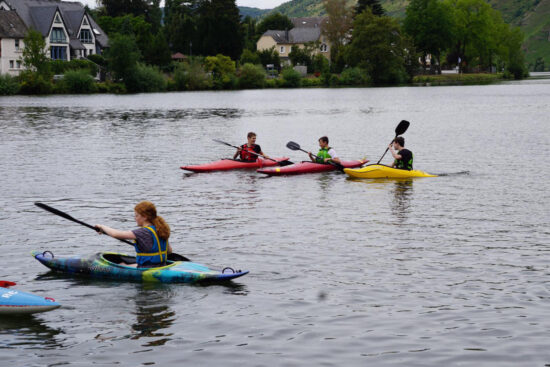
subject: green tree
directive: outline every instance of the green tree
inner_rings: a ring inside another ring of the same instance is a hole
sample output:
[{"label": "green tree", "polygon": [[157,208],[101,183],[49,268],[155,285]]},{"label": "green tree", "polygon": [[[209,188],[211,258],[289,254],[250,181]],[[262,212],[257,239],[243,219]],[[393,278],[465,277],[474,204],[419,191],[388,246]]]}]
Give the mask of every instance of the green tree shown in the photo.
[{"label": "green tree", "polygon": [[98,4],[102,7],[100,13],[107,16],[114,17],[120,17],[126,15],[143,16],[146,21],[151,24],[155,33],[160,30],[161,24],[162,12],[160,8],[160,0],[97,0]]},{"label": "green tree", "polygon": [[51,77],[49,59],[46,52],[46,43],[44,38],[41,33],[31,28],[24,39],[24,44],[25,46],[23,50],[22,57],[23,65],[28,69],[39,74],[47,79]]},{"label": "green tree", "polygon": [[346,39],[346,38],[350,31],[352,23],[352,9],[347,7],[347,0],[322,0],[327,14],[328,20],[323,27],[323,33],[331,44],[331,59],[333,62],[337,58]]},{"label": "green tree", "polygon": [[261,88],[265,85],[266,77],[266,73],[262,66],[248,63],[243,65],[240,71],[239,83],[239,87],[248,89]]},{"label": "green tree", "polygon": [[358,67],[365,70],[370,78],[375,83],[397,83],[406,81],[408,78],[407,71],[405,67],[408,57],[410,46],[405,41],[401,33],[401,30],[397,20],[385,16],[381,17],[373,15],[371,11],[367,9],[356,17],[353,26],[352,42],[346,46],[345,55],[347,63],[352,67]]},{"label": "green tree", "polygon": [[115,79],[121,80],[126,84],[131,83],[132,78],[135,77],[137,65],[141,55],[136,42],[133,36],[116,34],[110,38],[110,47],[106,51],[106,60],[110,71],[114,73]]},{"label": "green tree", "polygon": [[[184,54],[193,55],[193,43],[197,37],[196,24],[196,19],[194,11],[195,7],[195,1],[185,0],[165,0],[165,25],[164,29],[171,52],[180,52]],[[195,46],[196,48],[199,42],[195,42]]]},{"label": "green tree", "polygon": [[355,11],[355,15],[357,15],[361,13],[368,8],[370,9],[373,14],[379,16],[383,16],[385,13],[383,8],[379,0],[358,0],[354,10]]},{"label": "green tree", "polygon": [[257,35],[256,30],[257,20],[249,16],[246,16],[243,20],[241,24],[242,32],[244,39],[244,49],[252,51],[256,51],[256,44],[259,38],[259,35]]},{"label": "green tree", "polygon": [[219,89],[232,87],[232,83],[234,82],[236,68],[235,63],[230,57],[220,54],[214,56],[209,56],[205,58],[204,65],[205,70],[212,72],[214,82],[214,86]]},{"label": "green tree", "polygon": [[279,53],[276,51],[275,46],[274,46],[269,49],[261,50],[263,51],[258,51],[258,55],[260,59],[260,61],[264,67],[267,67],[267,65],[274,65],[275,70],[280,70],[281,66]]},{"label": "green tree", "polygon": [[180,63],[176,68],[174,75],[174,80],[178,90],[202,90],[212,88],[212,80],[211,76],[207,74],[203,66],[201,59],[194,57],[189,60],[189,63]]},{"label": "green tree", "polygon": [[403,23],[403,30],[411,36],[417,48],[422,54],[422,62],[425,70],[427,56],[430,55],[435,59],[430,64],[432,67],[436,65],[437,72],[441,74],[441,53],[453,45],[454,30],[455,26],[452,11],[449,7],[449,5],[438,0],[411,0],[406,10],[406,16]]},{"label": "green tree", "polygon": [[262,21],[258,23],[256,33],[260,36],[268,30],[291,30],[294,26],[290,18],[289,17],[278,12],[275,12],[265,17]]},{"label": "green tree", "polygon": [[241,34],[240,17],[239,11],[234,0],[218,0],[214,1],[206,0],[200,0],[198,5],[197,12],[198,16],[197,21],[197,34],[199,35],[197,43],[199,53],[203,55],[214,55],[221,54],[230,56],[233,60],[237,60],[242,53],[243,45],[243,39]]},{"label": "green tree", "polygon": [[254,65],[257,64],[261,64],[260,59],[259,54],[248,49],[245,49],[242,54],[240,60],[240,64],[243,65],[247,63],[250,63]]}]

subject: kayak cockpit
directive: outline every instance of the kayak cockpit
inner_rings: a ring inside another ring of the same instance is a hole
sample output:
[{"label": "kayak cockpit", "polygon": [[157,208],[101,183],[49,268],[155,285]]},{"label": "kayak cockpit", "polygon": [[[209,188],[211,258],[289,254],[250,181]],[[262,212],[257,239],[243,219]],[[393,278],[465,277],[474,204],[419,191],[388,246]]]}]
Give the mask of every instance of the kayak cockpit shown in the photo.
[{"label": "kayak cockpit", "polygon": [[[103,260],[119,266],[125,266],[129,267],[136,268],[136,257],[124,254],[114,253],[101,253],[100,256]],[[157,267],[158,268],[162,268],[174,265],[174,261],[168,260],[166,265]],[[153,269],[149,268],[145,267],[139,269]]]}]

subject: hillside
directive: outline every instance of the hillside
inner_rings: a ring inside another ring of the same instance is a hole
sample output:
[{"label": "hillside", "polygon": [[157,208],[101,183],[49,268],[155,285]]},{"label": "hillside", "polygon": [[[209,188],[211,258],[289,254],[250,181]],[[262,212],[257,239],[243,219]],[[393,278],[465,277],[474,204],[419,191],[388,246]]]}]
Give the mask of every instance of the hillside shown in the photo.
[{"label": "hillside", "polygon": [[[546,68],[550,67],[550,0],[487,0],[491,5],[502,13],[503,18],[506,22],[515,26],[519,26],[526,35],[526,39],[524,43],[528,62],[533,63],[539,56],[545,59]],[[299,17],[324,15],[325,13],[321,0],[293,0],[282,4],[271,11],[277,11],[290,17]],[[400,18],[404,16],[408,0],[381,0],[381,3],[388,15]],[[347,0],[351,7],[356,4],[356,0]]]}]

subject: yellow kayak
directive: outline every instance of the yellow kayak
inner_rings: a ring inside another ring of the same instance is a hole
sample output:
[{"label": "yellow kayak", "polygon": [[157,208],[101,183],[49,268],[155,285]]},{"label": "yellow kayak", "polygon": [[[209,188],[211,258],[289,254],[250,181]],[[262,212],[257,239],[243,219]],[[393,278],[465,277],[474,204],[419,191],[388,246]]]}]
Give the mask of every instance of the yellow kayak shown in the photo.
[{"label": "yellow kayak", "polygon": [[368,165],[362,168],[345,168],[344,172],[351,177],[356,178],[401,178],[424,177],[437,177],[437,175],[433,175],[419,170],[408,170],[398,169],[383,165],[375,164],[371,165]]}]

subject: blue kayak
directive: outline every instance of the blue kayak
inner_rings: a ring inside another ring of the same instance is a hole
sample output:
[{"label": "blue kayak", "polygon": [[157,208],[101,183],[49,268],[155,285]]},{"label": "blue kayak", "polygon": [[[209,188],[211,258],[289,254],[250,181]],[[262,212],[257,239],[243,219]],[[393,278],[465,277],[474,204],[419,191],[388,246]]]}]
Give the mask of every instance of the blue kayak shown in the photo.
[{"label": "blue kayak", "polygon": [[137,263],[134,256],[112,252],[96,253],[90,256],[65,257],[65,258],[54,257],[53,253],[49,251],[31,251],[32,256],[48,268],[58,272],[77,274],[97,278],[103,278],[144,282],[179,283],[222,282],[237,278],[248,273],[248,271],[234,270],[228,267],[220,271],[211,269],[204,265],[188,261],[168,261],[166,266],[151,268],[138,268],[128,265]]},{"label": "blue kayak", "polygon": [[47,297],[46,298],[29,293],[20,291],[2,286],[0,289],[0,315],[28,314],[48,311],[60,307],[60,304],[54,301],[54,299]]}]

